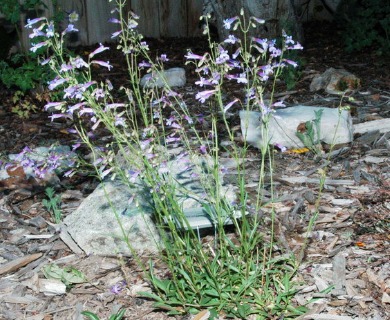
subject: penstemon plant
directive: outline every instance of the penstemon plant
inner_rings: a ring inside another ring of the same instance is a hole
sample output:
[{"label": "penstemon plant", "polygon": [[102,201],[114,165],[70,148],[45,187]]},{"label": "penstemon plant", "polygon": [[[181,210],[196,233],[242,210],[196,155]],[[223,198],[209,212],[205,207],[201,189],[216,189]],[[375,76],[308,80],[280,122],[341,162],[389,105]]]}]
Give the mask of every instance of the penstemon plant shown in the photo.
[{"label": "penstemon plant", "polygon": [[[235,104],[245,110],[261,111],[263,124],[263,137],[267,142],[268,124],[274,108],[283,106],[282,102],[274,100],[275,84],[283,69],[289,65],[296,66],[296,62],[283,58],[288,50],[302,49],[301,45],[283,32],[282,47],[278,48],[274,40],[247,37],[249,29],[265,21],[252,17],[247,19],[242,11],[239,16],[225,20],[225,27],[232,32],[227,39],[215,44],[209,36],[209,51],[201,54],[186,52],[187,64],[194,67],[200,78],[195,84],[200,88],[194,98],[206,112],[201,116],[193,114],[181,95],[166,84],[160,89],[153,85],[153,80],[160,75],[168,58],[166,54],[152,60],[147,43],[137,31],[138,16],[131,11],[126,19],[123,12],[125,1],[117,0],[116,17],[111,19],[119,28],[112,36],[118,40],[117,48],[125,56],[130,84],[119,89],[124,93],[122,101],[114,98],[114,89],[110,81],[99,83],[92,78],[91,66],[98,66],[112,70],[110,62],[96,59],[99,53],[110,49],[102,44],[85,57],[65,55],[64,44],[67,34],[76,31],[72,23],[61,33],[55,32],[50,21],[44,18],[29,20],[27,26],[33,29],[31,38],[44,36],[44,40],[33,44],[31,50],[46,46],[53,55],[41,57],[40,63],[49,65],[57,75],[49,84],[49,90],[63,90],[63,101],[48,103],[44,108],[50,111],[55,110],[50,119],[67,118],[72,120],[81,142],[92,150],[92,162],[100,179],[119,179],[129,186],[139,182],[149,191],[155,219],[162,239],[160,258],[169,270],[169,276],[161,278],[155,274],[152,261],[149,266],[142,266],[154,290],[142,295],[155,300],[155,307],[167,310],[169,314],[195,313],[208,308],[212,318],[220,314],[245,319],[253,313],[263,318],[282,316],[286,319],[301,314],[304,309],[291,305],[295,290],[292,281],[296,268],[293,259],[277,257],[274,251],[273,226],[275,212],[271,212],[271,236],[269,242],[265,242],[259,230],[261,222],[259,212],[263,204],[261,190],[267,175],[272,177],[272,153],[267,143],[262,146],[258,175],[259,187],[256,195],[249,194],[246,188],[246,169],[241,159],[247,157],[247,144],[237,144],[228,117],[228,112]],[[194,199],[211,218],[215,234],[212,242],[206,242],[190,227],[182,201],[182,197]],[[222,151],[236,160],[237,192],[236,202],[227,197],[223,185],[223,176],[227,171],[219,161]],[[196,194],[179,183],[170,168],[173,153],[179,162],[193,171],[203,190]],[[224,95],[227,82],[235,82],[243,86],[244,98]],[[108,130],[113,141],[99,146],[95,139],[98,129]],[[151,86],[140,87],[142,73],[151,73]],[[230,142],[228,148],[220,145],[220,134],[227,136]],[[225,225],[227,219],[234,224],[234,233],[226,232]],[[271,89],[266,100],[265,94],[268,83]],[[209,125],[206,129],[199,129],[206,120]],[[249,208],[248,200],[256,205]],[[128,247],[136,254],[129,242]]]}]

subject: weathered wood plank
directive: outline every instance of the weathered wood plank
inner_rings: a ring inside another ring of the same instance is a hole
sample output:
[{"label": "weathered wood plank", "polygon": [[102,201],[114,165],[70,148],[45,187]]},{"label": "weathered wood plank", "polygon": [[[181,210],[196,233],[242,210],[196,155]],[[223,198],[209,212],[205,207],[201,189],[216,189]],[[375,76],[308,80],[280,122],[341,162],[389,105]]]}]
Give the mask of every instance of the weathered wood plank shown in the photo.
[{"label": "weathered wood plank", "polygon": [[135,13],[140,16],[139,25],[139,29],[138,27],[139,32],[145,36],[155,38],[160,38],[160,32],[159,11],[159,0],[133,0],[127,3],[131,5],[129,9]]},{"label": "weathered wood plank", "polygon": [[202,35],[202,31],[199,24],[199,19],[203,12],[203,1],[201,0],[187,0],[187,37],[197,37]]},{"label": "weathered wood plank", "polygon": [[15,271],[25,266],[31,262],[38,259],[39,258],[44,254],[41,253],[37,253],[33,254],[21,257],[7,263],[6,263],[0,267],[0,275]]},{"label": "weathered wood plank", "polygon": [[179,0],[181,1],[173,0],[159,0],[159,10],[160,32],[160,37],[183,37],[187,36],[187,4],[185,0]]},{"label": "weathered wood plank", "polygon": [[87,35],[87,44],[93,44],[101,42],[108,42],[112,41],[111,36],[115,31],[118,31],[118,25],[107,21],[115,15],[110,13],[115,7],[115,3],[106,1],[86,0]]}]

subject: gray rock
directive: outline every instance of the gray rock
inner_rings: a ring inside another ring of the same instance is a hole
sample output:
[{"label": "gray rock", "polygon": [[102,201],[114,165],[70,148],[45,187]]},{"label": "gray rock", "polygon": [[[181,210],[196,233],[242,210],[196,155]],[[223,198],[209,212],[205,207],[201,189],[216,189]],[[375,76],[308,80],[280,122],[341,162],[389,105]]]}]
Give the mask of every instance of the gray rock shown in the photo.
[{"label": "gray rock", "polygon": [[[70,242],[69,236],[85,253],[103,255],[118,253],[132,254],[126,244],[122,230],[124,231],[133,249],[139,252],[146,252],[153,253],[157,251],[160,237],[152,218],[154,211],[149,188],[139,178],[134,181],[132,187],[115,180],[102,183],[92,194],[87,197],[75,211],[65,218],[61,239],[71,247],[75,244]],[[215,226],[215,220],[212,216],[215,212],[215,200],[206,189],[220,190],[221,199],[232,205],[236,199],[235,188],[231,185],[224,185],[222,172],[219,188],[215,188],[217,183],[211,174],[212,159],[208,156],[195,156],[190,159],[176,158],[166,162],[160,172],[161,177],[173,187],[179,205],[187,217],[190,228],[199,229]],[[225,224],[231,224],[230,213],[239,218],[236,212],[226,212]],[[172,215],[179,228],[183,226],[182,221],[178,221],[176,216]]]},{"label": "gray rock", "polygon": [[[132,254],[125,240],[126,236],[132,248],[138,252],[143,252],[152,253],[156,252],[160,239],[159,235],[151,218],[151,208],[145,203],[130,202],[135,192],[141,191],[136,189],[131,189],[127,186],[117,181],[110,181],[100,184],[96,190],[86,198],[76,210],[64,219],[64,223],[66,227],[62,232],[67,232],[77,244],[86,254],[109,255],[120,253]],[[65,235],[62,239],[66,242],[68,241]]]},{"label": "gray rock", "polygon": [[350,113],[344,109],[340,114],[338,109],[320,107],[302,106],[289,107],[291,108],[277,109],[272,115],[269,122],[269,137],[268,141],[264,141],[261,128],[263,124],[261,120],[261,113],[253,111],[240,111],[241,128],[244,139],[251,145],[257,148],[261,148],[266,143],[273,145],[277,144],[289,148],[300,148],[304,147],[302,141],[297,137],[296,133],[300,124],[310,121],[315,119],[315,111],[323,109],[320,126],[320,140],[328,144],[339,144],[348,143],[353,140],[353,127]]},{"label": "gray rock", "polygon": [[185,69],[177,67],[178,68],[173,68],[162,71],[157,74],[153,75],[149,73],[143,76],[140,82],[141,87],[151,88],[156,87],[161,88],[165,86],[174,87],[179,87],[185,85],[186,81]]},{"label": "gray rock", "polygon": [[360,86],[360,79],[346,70],[342,69],[329,68],[322,74],[314,77],[310,85],[310,91],[318,91],[324,89],[327,93],[340,95],[348,91],[357,90]]}]

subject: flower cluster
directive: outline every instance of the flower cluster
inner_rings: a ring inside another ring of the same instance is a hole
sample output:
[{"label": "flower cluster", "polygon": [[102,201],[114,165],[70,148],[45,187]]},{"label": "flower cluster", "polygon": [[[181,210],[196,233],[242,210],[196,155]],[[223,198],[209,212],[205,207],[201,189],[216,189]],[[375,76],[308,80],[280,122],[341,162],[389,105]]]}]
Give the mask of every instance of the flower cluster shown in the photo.
[{"label": "flower cluster", "polygon": [[[235,82],[244,86],[246,94],[246,100],[243,104],[247,107],[258,107],[263,114],[269,113],[273,107],[284,105],[281,103],[273,103],[266,105],[262,98],[263,85],[269,80],[273,79],[279,75],[282,68],[289,66],[297,67],[297,63],[291,60],[284,58],[284,53],[288,50],[297,50],[302,49],[301,45],[293,40],[292,37],[283,32],[283,41],[282,48],[278,48],[276,44],[276,40],[273,40],[251,37],[249,49],[246,53],[241,45],[241,39],[231,34],[217,46],[215,51],[201,55],[188,51],[186,58],[188,63],[193,62],[196,66],[196,71],[199,75],[199,80],[194,83],[203,89],[205,89],[198,92],[195,97],[200,103],[204,103],[209,99],[219,94],[222,84],[225,79]],[[242,26],[242,21],[238,15],[232,18],[224,20],[224,27],[228,30],[236,30]],[[224,113],[228,111],[230,107],[236,103],[241,102],[236,98],[224,104],[222,109]],[[250,18],[251,26],[255,27],[258,24],[262,24],[266,21],[252,17]],[[245,34],[248,30],[241,29]],[[231,50],[228,46],[232,46]]]},{"label": "flower cluster", "polygon": [[47,175],[57,171],[57,170],[61,169],[65,170],[70,169],[63,174],[66,176],[70,175],[75,166],[76,160],[75,154],[70,154],[69,150],[62,150],[61,148],[53,146],[48,150],[40,151],[42,150],[33,150],[26,146],[17,156],[14,160],[22,165],[26,169],[26,173],[30,173],[34,176],[40,179],[47,177]]}]

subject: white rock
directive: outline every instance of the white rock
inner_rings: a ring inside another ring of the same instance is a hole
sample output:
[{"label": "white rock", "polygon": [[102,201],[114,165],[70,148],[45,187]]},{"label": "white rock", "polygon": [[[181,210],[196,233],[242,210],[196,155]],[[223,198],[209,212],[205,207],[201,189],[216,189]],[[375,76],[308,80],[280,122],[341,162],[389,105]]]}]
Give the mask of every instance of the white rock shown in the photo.
[{"label": "white rock", "polygon": [[184,86],[186,82],[185,68],[176,67],[178,68],[171,68],[154,75],[150,74],[147,74],[142,77],[140,84],[142,87],[151,88],[156,87],[161,88],[165,86],[173,87],[177,87]]},{"label": "white rock", "polygon": [[47,296],[57,295],[61,295],[66,293],[66,286],[64,283],[57,279],[39,279],[38,285],[39,289],[39,293],[40,292],[44,293]]},{"label": "white rock", "polygon": [[315,111],[323,109],[320,125],[320,140],[328,144],[337,144],[348,143],[353,140],[353,129],[351,117],[349,111],[343,110],[340,114],[338,109],[321,107],[301,106],[289,107],[291,108],[277,109],[272,115],[269,122],[269,128],[268,141],[264,141],[262,134],[262,128],[263,124],[261,120],[261,112],[240,110],[241,128],[244,139],[251,145],[257,148],[261,148],[266,143],[273,145],[277,144],[289,148],[300,148],[304,147],[303,142],[297,137],[296,133],[300,124],[310,121],[315,119]]}]

